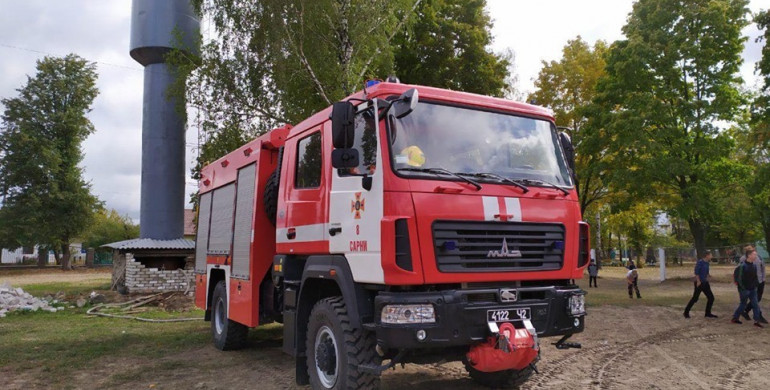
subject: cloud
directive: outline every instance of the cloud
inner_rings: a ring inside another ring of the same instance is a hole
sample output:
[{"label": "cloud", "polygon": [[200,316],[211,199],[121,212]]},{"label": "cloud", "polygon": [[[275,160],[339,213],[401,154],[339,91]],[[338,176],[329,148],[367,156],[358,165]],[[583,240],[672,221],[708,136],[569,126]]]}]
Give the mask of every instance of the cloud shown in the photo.
[{"label": "cloud", "polygon": [[[534,92],[534,82],[542,66],[542,61],[560,60],[563,46],[578,35],[591,44],[600,39],[610,42],[624,38],[621,31],[632,8],[633,0],[588,0],[578,1],[544,0],[532,2],[503,0],[488,0],[488,11],[494,21],[493,34],[495,38],[492,48],[499,53],[509,48],[515,52],[520,88],[525,92]],[[743,54],[745,62],[741,68],[741,74],[748,85],[752,85],[757,79],[753,74],[754,65],[761,55],[761,44],[755,42],[758,32],[755,24],[744,28],[743,33],[750,36]],[[749,4],[752,12],[770,8],[770,0],[754,0]]]},{"label": "cloud", "polygon": [[[138,221],[140,200],[143,68],[129,56],[131,1],[66,1],[26,0],[4,3],[0,19],[0,61],[2,68],[0,75],[0,97],[12,97],[18,94],[14,91],[26,82],[26,75],[34,75],[35,61],[47,55],[58,56],[74,53],[97,63],[99,96],[95,100],[91,111],[88,115],[97,130],[84,143],[84,178],[92,184],[92,191],[111,208]],[[194,157],[188,147],[187,163],[189,172]],[[188,133],[188,143],[194,144],[197,136]],[[185,191],[190,192],[195,189],[188,186]]]}]

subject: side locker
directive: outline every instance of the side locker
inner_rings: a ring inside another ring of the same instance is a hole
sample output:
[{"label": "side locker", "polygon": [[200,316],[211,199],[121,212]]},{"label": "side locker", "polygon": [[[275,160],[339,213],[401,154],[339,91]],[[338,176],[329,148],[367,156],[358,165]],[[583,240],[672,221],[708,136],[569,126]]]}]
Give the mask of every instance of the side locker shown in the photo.
[{"label": "side locker", "polygon": [[211,216],[211,191],[201,195],[199,205],[198,223],[196,240],[195,261],[196,285],[196,306],[206,308],[207,291],[207,279],[206,271],[210,216]]},{"label": "side locker", "polygon": [[256,326],[258,318],[254,315],[259,311],[258,291],[259,287],[259,281],[250,280],[252,228],[254,212],[256,177],[256,164],[253,163],[242,168],[238,171],[233,234],[232,265],[231,297],[229,317],[233,320],[248,326]]},{"label": "side locker", "polygon": [[235,184],[233,183],[217,189],[213,191],[211,227],[209,238],[208,254],[219,256],[229,256],[233,234],[233,219],[235,188]]},{"label": "side locker", "polygon": [[252,225],[254,211],[255,191],[256,164],[251,164],[239,170],[238,174],[235,217],[234,234],[233,239],[232,274],[233,278],[248,280],[250,273],[250,248]]}]

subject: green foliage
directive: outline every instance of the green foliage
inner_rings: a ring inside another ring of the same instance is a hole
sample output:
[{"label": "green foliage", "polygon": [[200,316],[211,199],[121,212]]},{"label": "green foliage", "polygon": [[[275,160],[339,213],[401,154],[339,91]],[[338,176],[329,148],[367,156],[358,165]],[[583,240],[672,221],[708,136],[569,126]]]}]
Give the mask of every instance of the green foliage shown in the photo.
[{"label": "green foliage", "polygon": [[487,0],[423,0],[416,11],[415,22],[411,29],[401,32],[396,36],[394,48],[395,66],[396,73],[404,83],[418,84],[495,96],[504,96],[510,87],[507,80],[512,59],[512,54],[495,54],[488,48],[492,40],[490,32],[492,25],[491,19],[484,9]]},{"label": "green foliage", "polygon": [[215,160],[250,139],[284,123],[297,123],[354,91],[368,78],[384,78],[392,69],[392,40],[394,35],[409,24],[413,9],[421,0],[313,0],[218,1],[208,0],[194,0],[193,4],[201,14],[211,20],[210,31],[212,39],[202,45],[201,58],[192,58],[180,52],[171,54],[170,60],[187,79],[187,88],[177,88],[177,93],[184,92],[189,105],[197,110],[198,116],[190,120],[199,127],[202,147],[194,173],[196,177],[201,167]]},{"label": "green foliage", "polygon": [[539,104],[553,109],[557,126],[570,127],[569,133],[576,151],[576,169],[578,180],[576,185],[583,214],[590,205],[606,196],[607,192],[604,182],[606,161],[611,158],[611,153],[607,149],[608,144],[599,126],[585,126],[589,121],[589,115],[596,114],[588,109],[595,94],[597,80],[604,75],[605,62],[604,57],[608,47],[604,41],[597,41],[592,48],[579,36],[564,46],[561,61],[544,62],[535,84],[536,90],[527,100],[533,99]]},{"label": "green foliage", "polygon": [[737,74],[741,61],[740,56],[745,38],[741,37],[741,30],[746,24],[747,0],[699,0],[693,1],[641,0],[636,3],[623,31],[627,39],[613,43],[607,55],[607,75],[598,82],[595,111],[604,112],[598,118],[616,154],[613,160],[613,184],[638,196],[651,197],[669,205],[669,214],[687,220],[699,253],[705,249],[706,226],[713,217],[714,201],[711,195],[717,185],[726,181],[714,177],[721,172],[715,167],[729,157],[730,139],[714,124],[719,120],[732,120],[743,102],[738,86],[741,81]]},{"label": "green foliage", "polygon": [[83,180],[79,164],[82,160],[81,144],[95,129],[86,116],[97,94],[95,65],[71,53],[63,58],[46,57],[37,62],[37,74],[18,90],[20,96],[1,100],[5,110],[2,117],[2,133],[0,137],[0,187],[4,200],[0,213],[0,245],[4,247],[39,244],[52,248],[61,248],[65,255],[62,267],[69,268],[67,256],[70,240],[80,235],[92,220],[93,213],[100,203],[90,192],[90,185]]},{"label": "green foliage", "polygon": [[657,209],[651,204],[638,202],[632,205],[629,209],[615,213],[608,217],[608,227],[612,230],[624,234],[627,238],[628,245],[635,250],[638,256],[642,254],[645,247],[648,246],[655,234],[652,228]]},{"label": "green foliage", "polygon": [[128,216],[122,216],[114,209],[108,211],[105,209],[100,209],[95,215],[94,220],[90,227],[83,237],[83,248],[90,248],[99,249],[102,245],[106,244],[139,237],[139,226],[132,221]]}]

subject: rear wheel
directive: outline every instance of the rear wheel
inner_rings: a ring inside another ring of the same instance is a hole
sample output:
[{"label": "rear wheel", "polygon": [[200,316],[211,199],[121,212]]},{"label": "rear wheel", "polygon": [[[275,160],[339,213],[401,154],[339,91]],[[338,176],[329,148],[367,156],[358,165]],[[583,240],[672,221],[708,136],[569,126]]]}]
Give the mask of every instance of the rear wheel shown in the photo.
[{"label": "rear wheel", "polygon": [[268,177],[263,194],[263,200],[265,211],[270,222],[274,225],[276,224],[279,182],[279,172],[277,169]]},{"label": "rear wheel", "polygon": [[241,348],[245,343],[248,332],[248,328],[240,323],[233,321],[228,318],[228,306],[226,286],[225,280],[218,282],[214,290],[211,308],[212,312],[211,327],[215,347],[221,350],[231,350]]},{"label": "rear wheel", "polygon": [[360,369],[360,365],[371,365],[378,366],[381,360],[375,350],[376,341],[373,333],[351,327],[345,303],[341,297],[330,297],[319,301],[312,310],[309,321],[306,344],[308,372],[312,389],[370,389],[377,388],[379,384],[379,376],[364,372]]},{"label": "rear wheel", "polygon": [[[464,361],[465,367],[472,379],[478,383],[492,388],[509,389],[517,389],[529,379],[534,372],[533,368],[529,366],[521,370],[506,370],[494,372],[486,372],[480,371],[474,368],[466,361]],[[538,356],[532,364],[536,363],[539,358]]]}]

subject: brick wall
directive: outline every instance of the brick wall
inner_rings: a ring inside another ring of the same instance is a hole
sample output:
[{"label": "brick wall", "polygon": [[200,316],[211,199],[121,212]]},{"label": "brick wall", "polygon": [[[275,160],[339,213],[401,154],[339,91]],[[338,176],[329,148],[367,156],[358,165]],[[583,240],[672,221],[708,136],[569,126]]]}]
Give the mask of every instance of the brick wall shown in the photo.
[{"label": "brick wall", "polygon": [[126,253],[126,270],[125,285],[130,293],[144,293],[174,291],[183,291],[194,292],[195,287],[194,280],[194,271],[193,262],[188,260],[184,269],[166,270],[160,270],[156,268],[147,268],[140,262],[135,260],[132,253]]}]

